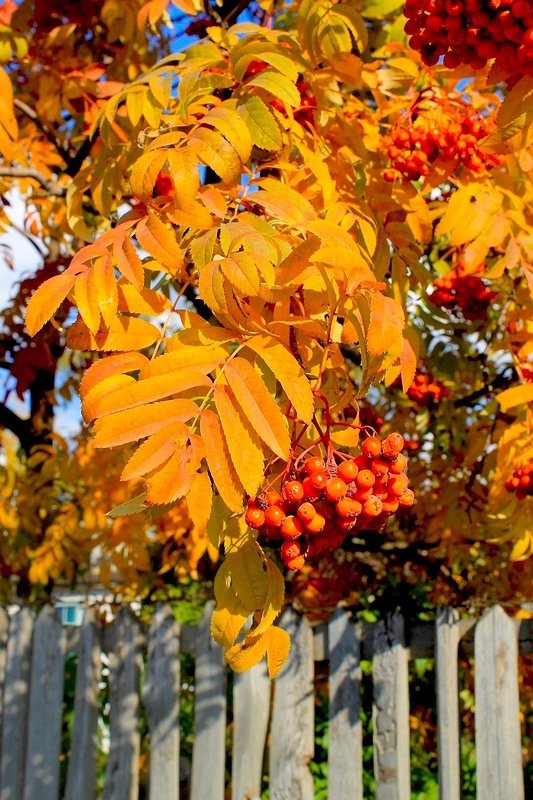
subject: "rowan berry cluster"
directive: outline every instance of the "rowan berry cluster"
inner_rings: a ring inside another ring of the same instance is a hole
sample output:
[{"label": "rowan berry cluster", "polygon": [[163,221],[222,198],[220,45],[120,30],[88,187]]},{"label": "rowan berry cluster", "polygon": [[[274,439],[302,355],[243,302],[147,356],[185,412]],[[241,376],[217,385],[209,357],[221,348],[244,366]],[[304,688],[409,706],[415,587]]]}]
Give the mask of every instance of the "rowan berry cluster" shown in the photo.
[{"label": "rowan berry cluster", "polygon": [[470,274],[466,274],[464,268],[458,267],[434,282],[434,289],[430,297],[431,301],[438,306],[452,311],[459,309],[465,319],[470,321],[487,319],[487,311],[497,293],[488,289],[480,277]]},{"label": "rowan berry cluster", "polygon": [[430,403],[437,403],[449,394],[449,390],[440,381],[436,379],[429,372],[417,372],[412,383],[407,392],[408,397],[420,406],[426,406]]},{"label": "rowan berry cluster", "polygon": [[283,481],[279,491],[270,490],[250,499],[245,517],[246,523],[264,535],[268,541],[282,540],[280,552],[284,564],[291,570],[300,570],[308,559],[341,547],[348,533],[369,529],[382,529],[389,517],[400,509],[410,507],[414,501],[414,492],[408,488],[407,459],[402,453],[404,441],[400,433],[393,433],[382,440],[377,436],[370,436],[363,441],[360,454],[354,458],[343,459],[340,454],[330,454],[326,462],[319,456],[308,457],[300,467],[297,461],[288,478]]},{"label": "rowan berry cluster", "polygon": [[519,500],[525,499],[528,496],[533,496],[533,460],[530,460],[529,462],[520,466],[514,471],[512,475],[505,483],[505,488],[509,491],[514,492]]},{"label": "rowan berry cluster", "polygon": [[423,62],[428,66],[435,66],[442,56],[445,67],[453,69],[465,63],[475,70],[481,69],[493,58],[497,67],[505,74],[511,76],[533,74],[533,8],[531,0],[407,0],[404,7],[404,15],[408,18],[404,28],[409,38],[410,47],[420,52]]},{"label": "rowan berry cluster", "polygon": [[428,175],[431,167],[437,162],[448,165],[450,173],[454,171],[460,163],[464,168],[476,173],[503,164],[504,157],[498,154],[486,153],[479,148],[478,142],[490,133],[490,127],[486,121],[472,116],[460,105],[450,106],[450,113],[435,115],[415,111],[415,119],[412,127],[407,127],[404,120],[393,129],[387,153],[391,163],[391,168],[384,171],[384,179],[391,182],[404,177],[414,181]]}]

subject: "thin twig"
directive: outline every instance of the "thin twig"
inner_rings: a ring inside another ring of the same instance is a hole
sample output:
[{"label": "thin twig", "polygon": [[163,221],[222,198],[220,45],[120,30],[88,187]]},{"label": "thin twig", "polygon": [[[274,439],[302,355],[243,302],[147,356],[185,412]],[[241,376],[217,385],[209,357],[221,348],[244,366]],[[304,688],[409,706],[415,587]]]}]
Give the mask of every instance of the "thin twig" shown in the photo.
[{"label": "thin twig", "polygon": [[37,169],[29,167],[0,167],[0,177],[29,178],[37,181],[50,195],[58,197],[64,197],[67,191],[66,187],[58,185],[57,183],[49,179]]},{"label": "thin twig", "polygon": [[15,98],[13,102],[15,107],[19,110],[26,116],[34,122],[37,127],[54,146],[63,159],[64,159],[67,164],[69,160],[69,155],[68,148],[59,141],[47,124],[41,120],[35,110],[24,102],[17,98]]}]

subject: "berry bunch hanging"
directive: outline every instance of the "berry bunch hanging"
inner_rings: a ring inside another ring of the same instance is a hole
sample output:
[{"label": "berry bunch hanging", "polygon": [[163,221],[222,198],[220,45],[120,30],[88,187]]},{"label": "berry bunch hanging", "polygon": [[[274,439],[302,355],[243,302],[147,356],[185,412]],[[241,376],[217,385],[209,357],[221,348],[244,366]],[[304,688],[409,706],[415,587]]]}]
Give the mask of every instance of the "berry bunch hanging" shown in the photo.
[{"label": "berry bunch hanging", "polygon": [[459,266],[434,282],[434,289],[430,297],[431,301],[436,305],[451,311],[459,309],[465,319],[470,321],[487,319],[487,311],[497,293],[488,289],[481,278],[475,275],[466,273],[463,267]]},{"label": "berry bunch hanging", "polygon": [[437,403],[449,395],[449,391],[440,380],[434,378],[432,374],[428,372],[417,372],[412,383],[407,392],[407,396],[417,404],[422,407]]},{"label": "berry bunch hanging", "polygon": [[505,489],[516,494],[517,499],[522,500],[529,496],[533,496],[533,459],[527,463],[519,466],[505,483]]},{"label": "berry bunch hanging", "polygon": [[369,436],[362,442],[360,454],[352,459],[331,449],[325,462],[320,455],[309,455],[305,460],[297,459],[282,480],[279,491],[268,490],[250,499],[245,517],[246,523],[252,528],[257,530],[271,543],[280,541],[280,556],[289,570],[300,570],[308,559],[341,547],[348,534],[367,529],[382,529],[389,517],[402,508],[410,507],[414,501],[414,493],[408,486],[407,459],[402,452],[404,441],[400,433],[393,433],[382,440],[376,435]]},{"label": "berry bunch hanging", "polygon": [[453,69],[465,63],[475,70],[482,69],[492,58],[501,72],[508,76],[533,75],[533,8],[531,0],[407,0],[404,7],[404,15],[407,19],[404,29],[408,35],[410,47],[420,52],[423,62],[428,66],[435,66],[442,56],[445,67]]},{"label": "berry bunch hanging", "polygon": [[446,166],[449,173],[454,172],[460,165],[471,172],[478,173],[502,164],[505,157],[498,154],[486,153],[479,148],[479,141],[491,133],[491,124],[486,120],[472,115],[470,110],[464,103],[451,103],[445,108],[425,110],[413,106],[408,117],[398,122],[392,130],[387,153],[392,168],[384,171],[385,180],[392,182],[403,177],[413,181],[428,176],[433,165]]}]

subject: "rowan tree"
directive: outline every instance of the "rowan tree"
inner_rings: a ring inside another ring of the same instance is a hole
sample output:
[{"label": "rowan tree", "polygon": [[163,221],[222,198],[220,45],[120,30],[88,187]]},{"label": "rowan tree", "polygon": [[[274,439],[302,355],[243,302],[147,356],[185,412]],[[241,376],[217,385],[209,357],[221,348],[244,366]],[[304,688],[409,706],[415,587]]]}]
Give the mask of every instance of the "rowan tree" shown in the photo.
[{"label": "rowan tree", "polygon": [[[42,271],[24,283],[5,317],[5,364],[20,396],[32,399],[28,421],[4,405],[1,421],[19,440],[4,467],[4,558],[29,586],[75,577],[98,549],[102,581],[132,595],[150,593],[172,570],[210,577],[219,552],[212,631],[234,670],[246,669],[266,654],[272,676],[289,652],[287,634],[275,624],[289,585],[291,596],[312,612],[343,600],[360,603],[388,587],[423,584],[432,602],[480,603],[495,599],[518,605],[526,594],[526,561],[533,548],[533,462],[532,181],[533,18],[529,4],[514,0],[311,1],[210,4],[201,0],[112,0],[76,3],[4,3],[1,13],[0,193],[17,192],[27,206],[25,233],[44,253]],[[86,425],[71,451],[52,431],[60,392],[79,392]],[[33,517],[27,520],[21,504],[29,493]],[[58,390],[60,369],[69,377]]]}]

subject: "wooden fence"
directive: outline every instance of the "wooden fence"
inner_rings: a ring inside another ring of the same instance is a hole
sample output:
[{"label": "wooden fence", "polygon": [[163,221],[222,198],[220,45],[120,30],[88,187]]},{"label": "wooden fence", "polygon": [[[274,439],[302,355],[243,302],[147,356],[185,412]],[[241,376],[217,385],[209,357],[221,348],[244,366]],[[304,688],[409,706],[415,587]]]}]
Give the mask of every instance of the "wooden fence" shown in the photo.
[{"label": "wooden fence", "polygon": [[[455,610],[440,611],[435,624],[419,624],[407,631],[401,614],[375,624],[354,623],[349,613],[339,608],[329,623],[314,629],[291,608],[281,618],[293,641],[290,659],[273,685],[261,666],[234,678],[231,800],[260,800],[265,748],[268,754],[269,796],[272,800],[313,800],[313,784],[308,765],[314,751],[314,662],[329,660],[329,701],[328,800],[362,800],[362,728],[360,716],[361,659],[372,659],[374,768],[377,800],[410,800],[408,659],[435,656],[438,709],[439,792],[441,800],[458,800],[461,796],[458,683],[458,646],[475,655],[477,800],[524,800],[517,668],[518,652],[532,652],[532,623],[510,619],[500,607],[494,607],[478,621],[460,621]],[[88,610],[81,628],[65,628],[53,608],[44,608],[37,618],[29,607],[10,615],[0,611],[0,800],[58,800],[65,654],[74,650],[78,656],[73,731],[63,800],[94,800],[96,793],[97,734],[102,652],[109,658],[109,744],[102,800],[137,800],[139,793],[140,710],[143,703],[150,737],[149,800],[180,800],[180,651],[192,654],[195,660],[194,742],[190,788],[190,800],[223,800],[226,796],[226,673],[221,652],[209,637],[209,608],[199,626],[179,626],[167,605],[157,609],[146,631],[129,609],[123,607],[112,624],[101,627]]]}]

